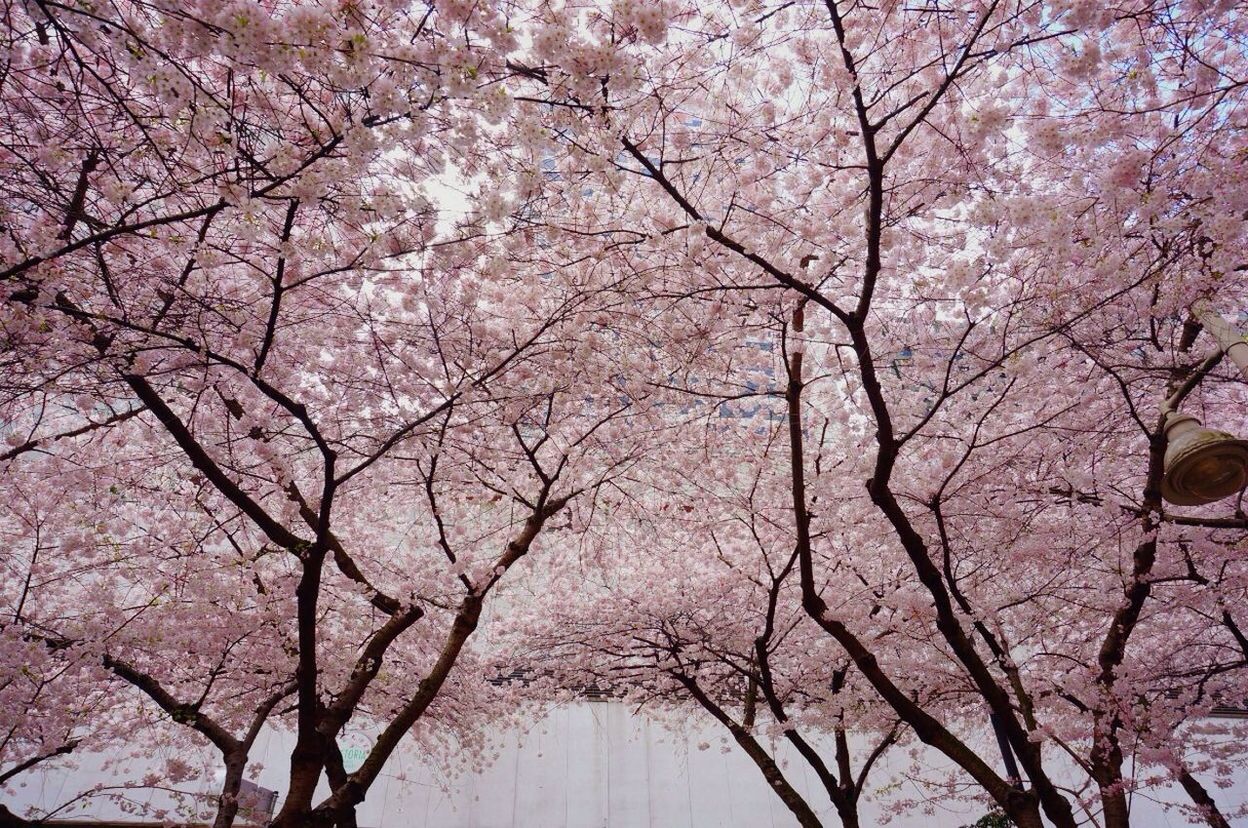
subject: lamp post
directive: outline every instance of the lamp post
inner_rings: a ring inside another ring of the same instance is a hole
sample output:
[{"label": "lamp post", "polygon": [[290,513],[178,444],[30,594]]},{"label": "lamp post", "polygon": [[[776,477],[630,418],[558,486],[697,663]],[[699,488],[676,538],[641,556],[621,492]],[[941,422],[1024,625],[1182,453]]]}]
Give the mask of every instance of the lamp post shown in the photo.
[{"label": "lamp post", "polygon": [[[1204,505],[1238,493],[1248,486],[1248,442],[1222,431],[1204,428],[1197,418],[1171,409],[1166,405],[1165,434],[1167,442],[1161,491],[1165,500],[1177,505]],[[1248,380],[1248,342],[1203,300],[1193,307],[1193,314],[1217,341],[1221,351],[1237,365]]]},{"label": "lamp post", "polygon": [[1206,302],[1202,300],[1194,305],[1192,310],[1193,314],[1202,325],[1215,339],[1224,352],[1240,369],[1244,376],[1248,380],[1248,339],[1233,327]]}]

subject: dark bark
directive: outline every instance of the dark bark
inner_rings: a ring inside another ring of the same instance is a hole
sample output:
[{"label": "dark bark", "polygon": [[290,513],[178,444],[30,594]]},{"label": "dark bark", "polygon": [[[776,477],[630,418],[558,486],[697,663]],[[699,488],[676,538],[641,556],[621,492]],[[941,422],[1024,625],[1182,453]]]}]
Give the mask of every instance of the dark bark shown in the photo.
[{"label": "dark bark", "polygon": [[[338,826],[362,802],[401,740],[434,700],[449,676],[461,652],[477,628],[485,598],[499,577],[527,553],[547,521],[568,503],[572,496],[552,499],[548,495],[555,478],[548,477],[532,513],[517,536],[510,541],[496,562],[494,574],[488,582],[469,591],[462,600],[444,644],[434,665],[418,685],[415,693],[381,732],[360,768],[346,777],[342,784],[336,786],[328,798],[309,811],[289,811],[284,807],[271,828],[304,828],[308,826]],[[319,747],[323,756],[328,747],[323,742]]]},{"label": "dark bark", "polygon": [[236,753],[225,757],[225,774],[218,800],[217,812],[213,824],[213,828],[229,828],[233,825],[239,810],[239,794],[245,770],[247,759],[246,753]]},{"label": "dark bark", "polygon": [[1221,812],[1216,803],[1205,787],[1184,768],[1179,775],[1178,780],[1181,786],[1199,810],[1201,816],[1211,828],[1231,828],[1231,824]]},{"label": "dark bark", "polygon": [[298,706],[296,743],[291,753],[288,791],[280,811],[274,821],[274,826],[293,826],[307,824],[314,794],[324,766],[326,751],[325,740],[318,727],[320,722],[319,679],[317,664],[317,612],[321,575],[325,554],[323,549],[308,549],[303,556],[303,569],[296,590],[297,612],[296,618],[299,654],[296,672]]},{"label": "dark bark", "polygon": [[0,804],[0,828],[25,828],[38,824],[18,816],[12,812],[2,804]]},{"label": "dark bark", "polygon": [[713,700],[709,698],[694,679],[680,672],[672,672],[673,677],[679,681],[700,705],[729,730],[734,739],[759,769],[768,784],[804,828],[822,828],[822,823],[809,805],[787,780],[779,767],[767,752],[747,730],[734,720]]},{"label": "dark bark", "polygon": [[47,752],[30,758],[14,766],[0,775],[0,785],[4,784],[17,775],[43,762],[56,757],[66,755],[76,749],[79,744],[79,740],[71,740]]},{"label": "dark bark", "polygon": [[[816,591],[805,480],[804,443],[801,418],[802,356],[800,352],[791,356],[786,396],[790,445],[791,483],[803,604],[809,615],[844,648],[856,667],[924,743],[935,747],[969,773],[1019,826],[1040,826],[1039,803],[1035,793],[1020,791],[993,771],[982,758],[935,719],[886,675],[875,657],[847,627],[829,615],[827,605]],[[875,388],[867,390],[877,414],[879,451],[875,474],[869,489],[877,505],[894,507],[890,519],[908,551],[922,556],[910,555],[922,573],[929,575],[923,582],[939,594],[945,594],[937,571],[936,583],[932,583],[930,570],[935,570],[923,544],[887,488],[887,482],[896,450],[889,415],[871,365],[864,332],[860,326],[850,326],[862,370],[865,389],[872,382]],[[942,632],[961,631],[956,622],[942,626]],[[1074,827],[1073,814],[1070,820],[1057,823],[1063,828]],[[795,327],[800,330],[800,320],[795,317]]]},{"label": "dark bark", "polygon": [[[349,782],[341,750],[335,739],[328,744],[326,767],[325,765],[326,777],[332,791],[336,790]],[[337,815],[335,823],[336,828],[357,828],[358,825],[356,807],[345,808]]]},{"label": "dark bark", "polygon": [[152,676],[106,654],[102,662],[110,670],[152,699],[175,722],[192,728],[205,737],[221,752],[225,768],[225,774],[218,800],[217,812],[212,828],[231,828],[239,810],[238,796],[250,751],[261,729],[278,703],[296,690],[292,683],[273,692],[258,705],[247,730],[241,738],[236,737],[200,709],[199,705],[179,702]]},{"label": "dark bark", "polygon": [[[880,252],[884,158],[869,164],[867,262],[862,295],[856,310],[848,313],[817,290],[740,244],[721,230],[707,226],[707,237],[753,262],[775,279],[831,313],[849,329],[877,425],[878,463],[869,489],[874,503],[889,520],[937,605],[942,629],[992,710],[1002,716],[1010,742],[1037,787],[1037,792],[1020,792],[1000,777],[979,756],[922,709],[879,668],[873,655],[847,628],[826,616],[826,606],[814,588],[809,515],[805,505],[805,485],[801,469],[800,413],[790,400],[790,433],[798,431],[793,445],[795,521],[801,557],[804,605],[809,615],[840,643],[863,674],[920,739],[941,751],[971,775],[1019,825],[1039,825],[1038,806],[1042,801],[1049,816],[1060,828],[1073,828],[1076,822],[1069,803],[1042,771],[1038,749],[1018,721],[1006,690],[996,683],[959,624],[940,576],[927,554],[926,546],[887,486],[900,446],[893,432],[891,417],[875,373],[864,324],[881,267]],[[701,214],[662,172],[625,138],[624,147],[691,218],[701,220]],[[800,374],[790,373],[790,395],[801,390]],[[863,135],[873,141],[875,125]],[[827,2],[834,16],[837,12],[835,2]]]}]

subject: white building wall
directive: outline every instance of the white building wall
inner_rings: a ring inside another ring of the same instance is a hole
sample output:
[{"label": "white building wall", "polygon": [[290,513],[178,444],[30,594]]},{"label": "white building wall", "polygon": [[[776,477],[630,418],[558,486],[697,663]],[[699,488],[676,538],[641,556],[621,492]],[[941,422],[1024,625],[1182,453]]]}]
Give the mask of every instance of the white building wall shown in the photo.
[{"label": "white building wall", "polygon": [[[553,708],[547,717],[525,730],[515,729],[500,734],[500,758],[491,765],[449,778],[410,749],[396,755],[360,810],[360,825],[369,828],[786,828],[797,825],[746,755],[709,719],[674,731],[618,702],[580,702]],[[900,828],[957,828],[981,816],[988,807],[973,802],[959,807],[935,804],[889,819],[887,806],[901,798],[925,799],[926,791],[908,778],[909,752],[902,748],[873,772],[874,792],[861,808],[863,826],[888,825]],[[32,775],[25,787],[2,799],[19,814],[25,805],[52,806],[97,783],[113,784],[118,778],[102,768],[106,757],[88,756],[77,771]],[[285,790],[284,770],[293,740],[289,733],[268,732],[261,737],[251,758],[263,766],[257,781],[268,789]],[[814,775],[800,759],[781,749],[789,760],[786,775],[817,809],[828,827],[840,826]],[[1180,828],[1192,824],[1151,797],[1135,796],[1132,823],[1143,828]],[[141,819],[97,798],[86,808],[62,816]],[[1248,803],[1248,770],[1233,789],[1214,792],[1226,811]],[[135,779],[162,766],[163,756],[142,757],[129,764],[124,778]],[[164,795],[145,791],[140,800],[160,805]],[[928,774],[948,765],[929,754]],[[1164,791],[1162,799],[1183,802],[1181,791]]]}]

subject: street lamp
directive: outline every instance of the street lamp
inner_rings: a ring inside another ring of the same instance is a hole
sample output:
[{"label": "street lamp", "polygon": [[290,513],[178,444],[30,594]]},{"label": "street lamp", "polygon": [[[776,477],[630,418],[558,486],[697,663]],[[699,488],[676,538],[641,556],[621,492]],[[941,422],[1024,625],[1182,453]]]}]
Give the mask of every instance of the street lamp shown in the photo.
[{"label": "street lamp", "polygon": [[[1167,416],[1165,424],[1166,448],[1161,493],[1166,500],[1177,505],[1203,505],[1238,493],[1248,486],[1248,442],[1225,432],[1206,428],[1193,416],[1171,411]],[[1193,313],[1209,333],[1214,336],[1222,350],[1248,379],[1248,343],[1223,318],[1202,302],[1193,307]]]},{"label": "street lamp", "polygon": [[1172,413],[1167,417],[1165,428],[1167,442],[1161,491],[1164,498],[1173,504],[1186,506],[1207,504],[1238,493],[1248,485],[1248,441],[1238,439],[1226,432],[1204,428],[1196,418],[1186,414]]}]

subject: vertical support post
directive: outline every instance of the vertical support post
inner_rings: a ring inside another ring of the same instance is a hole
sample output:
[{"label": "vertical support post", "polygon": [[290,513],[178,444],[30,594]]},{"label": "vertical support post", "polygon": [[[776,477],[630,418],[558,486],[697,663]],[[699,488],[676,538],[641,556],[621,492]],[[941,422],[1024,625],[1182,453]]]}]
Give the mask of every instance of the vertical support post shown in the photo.
[{"label": "vertical support post", "polygon": [[1192,313],[1206,330],[1213,336],[1227,357],[1237,365],[1244,377],[1248,380],[1248,341],[1242,333],[1238,331],[1210,306],[1208,302],[1202,300],[1193,305]]}]

